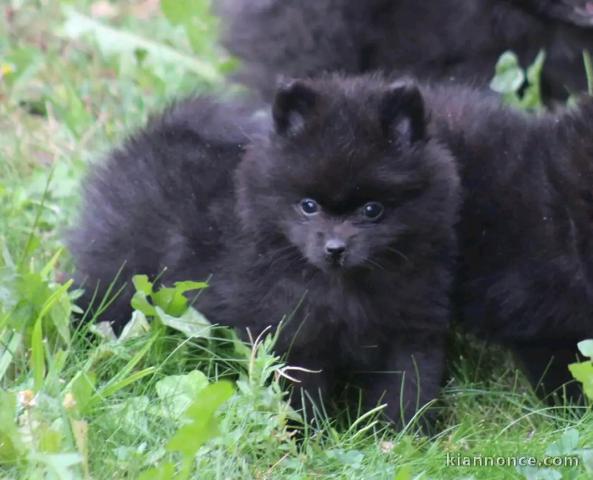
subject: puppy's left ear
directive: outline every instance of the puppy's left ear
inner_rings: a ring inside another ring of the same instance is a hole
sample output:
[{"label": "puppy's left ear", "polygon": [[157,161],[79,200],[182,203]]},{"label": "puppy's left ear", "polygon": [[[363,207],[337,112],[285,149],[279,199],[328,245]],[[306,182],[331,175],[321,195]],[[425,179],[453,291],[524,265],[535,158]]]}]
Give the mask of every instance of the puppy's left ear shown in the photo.
[{"label": "puppy's left ear", "polygon": [[386,137],[393,141],[406,145],[410,145],[425,138],[426,132],[426,121],[424,103],[422,95],[416,85],[406,82],[397,82],[389,86],[389,87],[382,100],[380,118],[382,127]]}]

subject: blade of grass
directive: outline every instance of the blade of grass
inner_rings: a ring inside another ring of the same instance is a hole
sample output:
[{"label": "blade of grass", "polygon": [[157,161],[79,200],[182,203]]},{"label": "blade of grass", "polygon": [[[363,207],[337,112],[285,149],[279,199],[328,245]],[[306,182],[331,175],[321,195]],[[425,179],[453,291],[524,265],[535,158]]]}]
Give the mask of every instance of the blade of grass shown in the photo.
[{"label": "blade of grass", "polygon": [[46,372],[45,365],[43,339],[42,316],[40,315],[36,321],[33,330],[31,340],[31,369],[33,373],[34,383],[34,391],[37,392],[41,389]]},{"label": "blade of grass", "polygon": [[60,248],[47,263],[43,268],[40,273],[41,277],[45,279],[48,278],[49,274],[55,267],[59,258],[63,252],[63,248]]},{"label": "blade of grass", "polygon": [[[153,336],[144,346],[144,347],[135,354],[115,377],[105,385],[96,393],[91,401],[95,401],[101,398],[105,398],[115,393],[131,383],[157,370],[154,366],[135,373],[130,375],[130,373],[148,352],[152,346],[157,336]],[[143,373],[139,378],[138,373]]]},{"label": "blade of grass", "polygon": [[116,393],[120,390],[133,383],[147,376],[152,374],[158,370],[153,366],[134,373],[123,379],[117,382],[110,382],[107,386],[102,389],[98,395],[102,398],[106,398]]},{"label": "blade of grass", "polygon": [[45,184],[44,189],[40,203],[37,210],[33,225],[31,228],[28,236],[20,260],[17,262],[20,269],[23,265],[27,258],[31,253],[30,251],[35,237],[35,232],[37,229],[45,204],[46,199],[49,192],[49,188],[54,174],[54,168],[52,168],[49,173]]},{"label": "blade of grass", "polygon": [[589,50],[583,50],[583,59],[586,73],[587,83],[587,90],[589,95],[593,95],[593,64]]},{"label": "blade of grass", "polygon": [[208,83],[213,84],[220,83],[223,79],[222,75],[211,65],[176,50],[168,46],[145,38],[136,34],[119,30],[101,23],[70,8],[64,8],[66,19],[62,34],[68,38],[76,39],[82,35],[89,33],[93,34],[103,51],[112,51],[116,53],[131,52],[142,50],[152,56],[168,63],[175,64],[195,73]]},{"label": "blade of grass", "polygon": [[49,311],[67,292],[73,284],[73,280],[69,280],[53,292],[44,303],[36,321],[46,316]]},{"label": "blade of grass", "polygon": [[35,391],[39,391],[43,383],[46,372],[46,368],[44,356],[43,331],[42,321],[52,307],[60,300],[62,296],[66,294],[72,283],[72,279],[63,285],[50,295],[44,304],[35,322],[32,333],[31,344],[31,367],[34,378],[34,387]]},{"label": "blade of grass", "polygon": [[0,381],[3,380],[13,360],[18,348],[20,347],[23,339],[23,335],[19,332],[14,331],[14,332],[5,331],[3,336],[10,339],[5,344],[4,337],[1,345],[5,345],[0,356]]}]

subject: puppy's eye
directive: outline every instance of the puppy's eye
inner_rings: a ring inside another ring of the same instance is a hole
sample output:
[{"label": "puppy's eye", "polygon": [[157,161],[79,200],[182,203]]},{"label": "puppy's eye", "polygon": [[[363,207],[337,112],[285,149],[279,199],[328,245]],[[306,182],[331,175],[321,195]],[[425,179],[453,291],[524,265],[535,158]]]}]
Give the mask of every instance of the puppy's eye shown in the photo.
[{"label": "puppy's eye", "polygon": [[362,208],[362,213],[367,219],[372,220],[376,220],[380,218],[383,213],[384,209],[383,204],[376,202],[367,202]]},{"label": "puppy's eye", "polygon": [[303,213],[308,216],[314,215],[319,212],[320,208],[318,203],[314,200],[309,198],[306,198],[300,201],[300,207]]}]

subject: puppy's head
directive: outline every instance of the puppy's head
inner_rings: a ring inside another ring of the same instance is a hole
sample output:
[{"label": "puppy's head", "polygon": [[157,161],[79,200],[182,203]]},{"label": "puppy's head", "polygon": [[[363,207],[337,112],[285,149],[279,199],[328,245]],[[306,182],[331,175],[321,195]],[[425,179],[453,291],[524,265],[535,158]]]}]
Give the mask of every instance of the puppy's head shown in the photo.
[{"label": "puppy's head", "polygon": [[449,153],[427,137],[425,112],[422,95],[416,86],[409,82],[389,84],[371,76],[347,79],[328,77],[317,80],[289,82],[279,88],[272,109],[273,129],[268,137],[252,144],[237,172],[238,211],[245,228],[263,237],[290,245],[312,266],[326,272],[339,273],[355,268],[385,268],[390,262],[406,260],[406,252],[402,251],[403,239],[450,227],[453,207],[449,206],[456,196],[457,178]]}]

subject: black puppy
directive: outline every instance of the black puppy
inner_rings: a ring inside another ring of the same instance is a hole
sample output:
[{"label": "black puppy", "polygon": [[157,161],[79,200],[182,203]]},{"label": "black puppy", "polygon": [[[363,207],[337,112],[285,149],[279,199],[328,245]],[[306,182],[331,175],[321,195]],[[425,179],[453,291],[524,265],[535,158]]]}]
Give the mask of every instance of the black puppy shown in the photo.
[{"label": "black puppy", "polygon": [[[430,131],[448,145],[458,161],[464,197],[458,230],[460,245],[460,273],[457,304],[462,307],[465,324],[482,337],[495,339],[511,346],[520,358],[533,382],[540,385],[545,393],[550,393],[572,379],[566,365],[576,360],[576,342],[593,336],[593,99],[583,99],[578,108],[558,115],[550,114],[533,116],[504,107],[494,100],[468,89],[440,87],[423,89],[432,120]],[[567,387],[568,397],[575,399],[580,395],[580,389],[573,383]]]},{"label": "black puppy", "polygon": [[379,70],[414,75],[424,80],[454,81],[486,86],[494,74],[494,67],[500,55],[508,49],[515,51],[524,65],[531,63],[540,49],[545,49],[547,54],[543,77],[543,89],[545,96],[551,99],[565,99],[570,91],[583,91],[586,83],[581,50],[593,47],[593,27],[593,4],[585,0],[451,0],[428,1],[408,0],[223,0],[219,7],[224,23],[223,44],[243,62],[237,78],[269,98],[278,76],[314,76],[325,71],[357,73]]},{"label": "black puppy", "polygon": [[[127,284],[134,273],[161,274],[164,283],[180,280],[202,280],[213,274],[210,288],[201,297],[197,306],[212,321],[258,335],[268,324],[277,327],[283,320],[276,348],[286,354],[290,364],[321,371],[297,376],[306,392],[314,398],[329,396],[338,381],[346,380],[362,387],[367,407],[386,401],[386,415],[395,422],[407,421],[417,409],[437,395],[444,369],[444,344],[449,322],[449,292],[453,259],[456,254],[453,229],[458,208],[458,179],[452,156],[427,134],[423,100],[416,86],[405,84],[390,85],[377,78],[342,79],[330,77],[314,81],[295,81],[278,90],[273,106],[271,128],[267,129],[243,108],[200,99],[178,105],[132,138],[92,172],[85,185],[86,193],[81,219],[70,240],[79,278],[103,291],[123,265],[120,279]],[[130,317],[129,295],[125,295],[103,318],[121,326]]]}]

